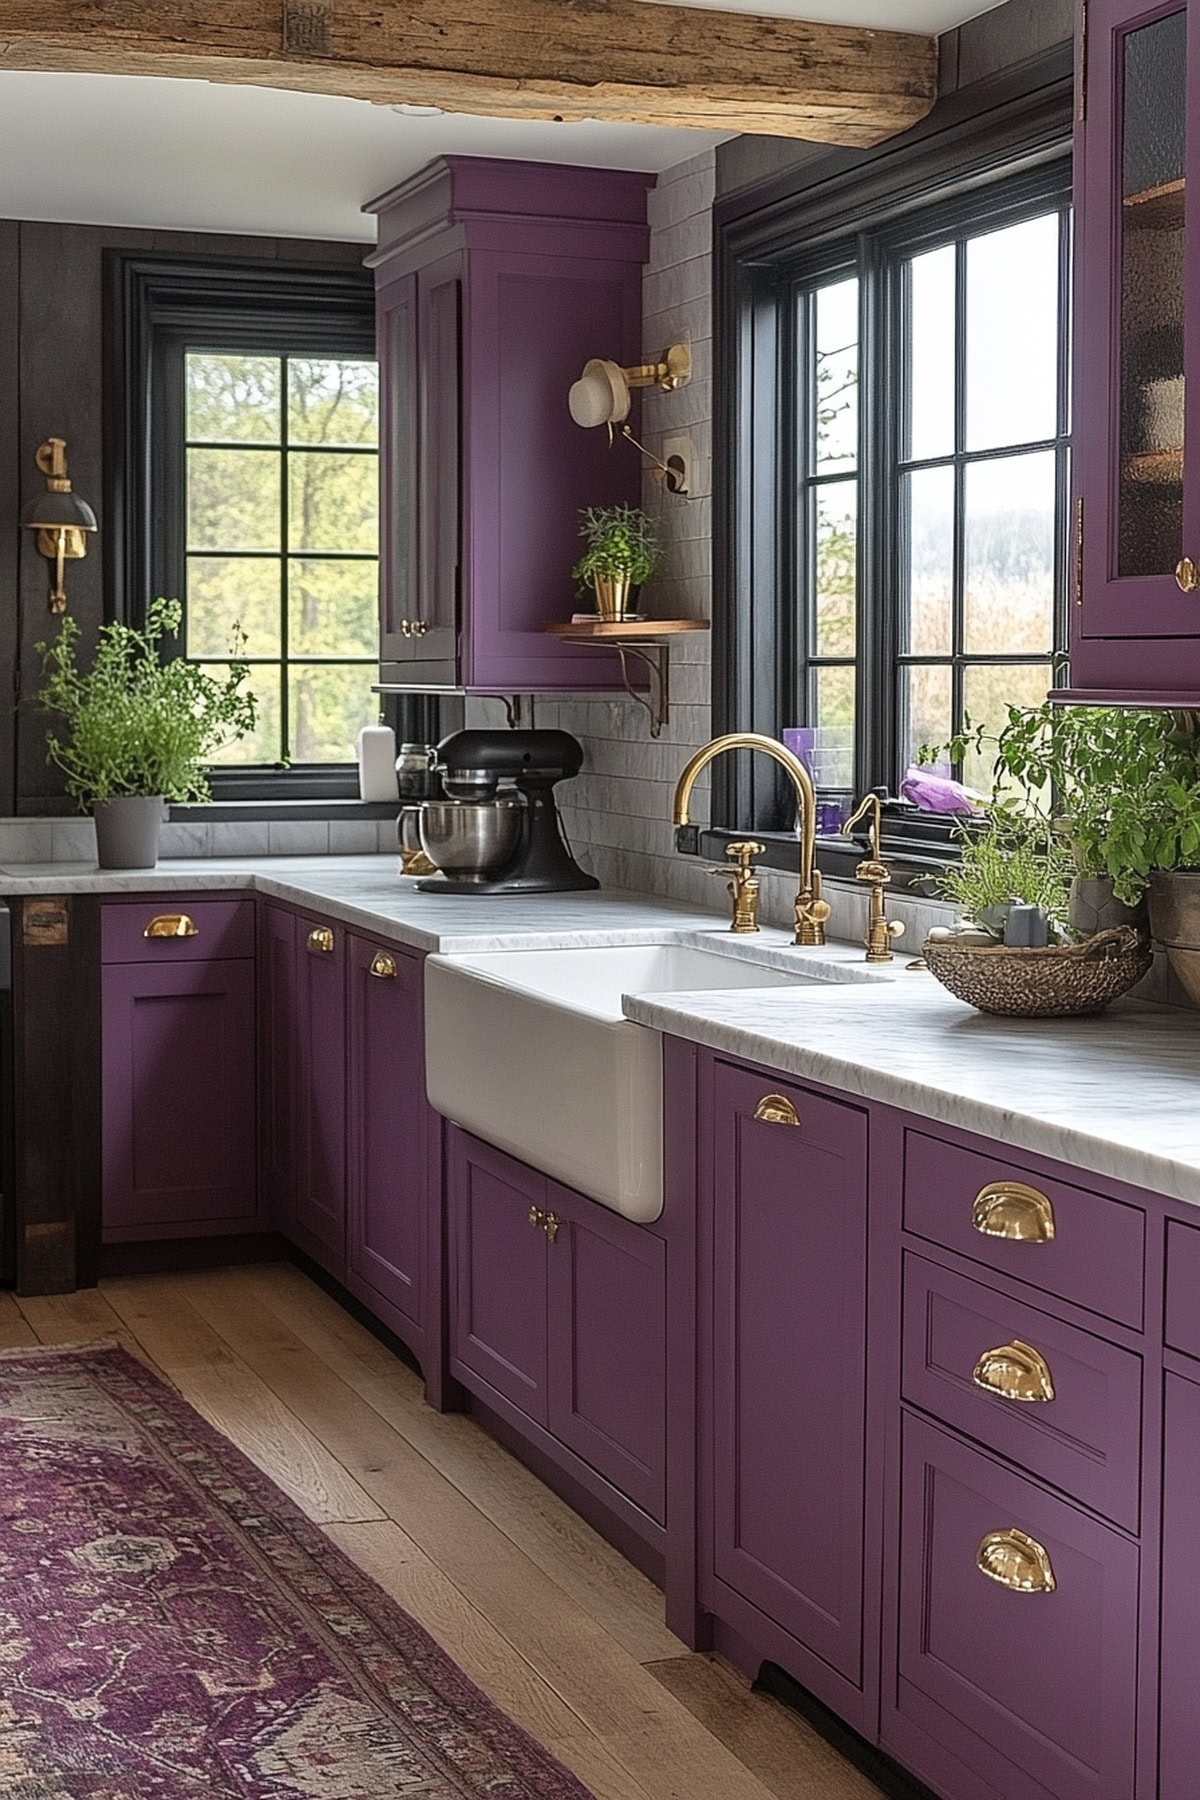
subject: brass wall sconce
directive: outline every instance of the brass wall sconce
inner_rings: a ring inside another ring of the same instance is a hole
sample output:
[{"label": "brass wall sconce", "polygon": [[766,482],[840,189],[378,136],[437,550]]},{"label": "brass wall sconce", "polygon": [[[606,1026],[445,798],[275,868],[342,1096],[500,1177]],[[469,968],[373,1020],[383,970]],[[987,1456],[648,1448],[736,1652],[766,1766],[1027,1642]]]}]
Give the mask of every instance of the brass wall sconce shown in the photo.
[{"label": "brass wall sconce", "polygon": [[41,445],[35,454],[35,462],[46,481],[46,492],[28,503],[21,511],[20,526],[37,532],[36,546],[39,552],[54,564],[54,582],[49,594],[49,611],[58,614],[65,613],[64,562],[86,556],[86,534],[98,530],[97,518],[91,507],[73,492],[68,474],[65,440],[53,436]]},{"label": "brass wall sconce", "polygon": [[669,492],[685,495],[688,489],[679,469],[662,460],[635,438],[627,422],[631,404],[631,388],[656,386],[663,392],[673,392],[690,383],[692,370],[691,348],[678,343],[667,349],[659,362],[625,368],[608,359],[589,359],[580,378],[569,389],[568,404],[573,421],[586,429],[606,425],[611,445],[616,429],[655,466]]}]

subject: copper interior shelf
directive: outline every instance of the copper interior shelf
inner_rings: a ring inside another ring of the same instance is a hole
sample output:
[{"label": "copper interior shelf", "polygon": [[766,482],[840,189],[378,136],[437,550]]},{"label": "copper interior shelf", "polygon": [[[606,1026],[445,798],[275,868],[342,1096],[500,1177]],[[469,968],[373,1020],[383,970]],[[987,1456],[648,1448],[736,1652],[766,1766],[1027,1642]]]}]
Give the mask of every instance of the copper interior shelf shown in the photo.
[{"label": "copper interior shelf", "polygon": [[[694,620],[630,620],[608,621],[599,618],[550,624],[544,627],[546,632],[565,641],[583,645],[605,643],[615,649],[620,659],[623,684],[629,695],[645,708],[649,716],[651,737],[657,738],[669,717],[669,666],[671,641],[684,633],[709,631],[709,622]],[[636,658],[648,670],[650,681],[649,698],[633,685],[628,664],[629,656]]]},{"label": "copper interior shelf", "polygon": [[1183,448],[1172,448],[1166,450],[1136,453],[1125,458],[1121,465],[1121,475],[1124,480],[1141,484],[1165,484],[1182,482],[1183,472]]},{"label": "copper interior shelf", "polygon": [[1185,207],[1185,183],[1182,179],[1124,196],[1123,205],[1129,225],[1148,229],[1170,229],[1183,226]]}]

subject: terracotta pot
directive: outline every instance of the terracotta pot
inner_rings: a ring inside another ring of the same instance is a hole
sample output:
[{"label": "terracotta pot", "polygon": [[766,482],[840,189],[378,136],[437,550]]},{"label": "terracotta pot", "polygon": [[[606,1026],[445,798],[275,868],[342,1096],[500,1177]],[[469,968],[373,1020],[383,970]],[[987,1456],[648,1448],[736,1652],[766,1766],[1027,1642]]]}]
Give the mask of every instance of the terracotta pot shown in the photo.
[{"label": "terracotta pot", "polygon": [[1193,1002],[1200,1007],[1200,870],[1157,872],[1151,877],[1149,895],[1150,922],[1154,938],[1164,946],[1169,964]]},{"label": "terracotta pot", "polygon": [[105,802],[96,802],[93,807],[96,835],[98,865],[103,868],[139,870],[154,868],[158,862],[159,830],[165,814],[165,803],[161,797],[126,796]]},{"label": "terracotta pot", "polygon": [[1148,930],[1148,909],[1145,896],[1133,907],[1114,899],[1112,878],[1108,876],[1076,876],[1072,882],[1069,902],[1068,923],[1083,936],[1093,936],[1100,931],[1127,924],[1145,935]]}]

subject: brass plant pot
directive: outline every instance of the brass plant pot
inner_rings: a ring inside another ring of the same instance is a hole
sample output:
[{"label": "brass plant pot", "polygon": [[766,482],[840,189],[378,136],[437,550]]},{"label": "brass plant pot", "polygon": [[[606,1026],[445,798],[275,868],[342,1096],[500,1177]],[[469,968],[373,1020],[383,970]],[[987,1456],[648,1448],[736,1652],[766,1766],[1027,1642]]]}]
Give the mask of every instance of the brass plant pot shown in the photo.
[{"label": "brass plant pot", "polygon": [[595,594],[597,611],[600,620],[607,622],[618,622],[626,618],[632,609],[633,588],[627,577],[612,577],[596,574],[592,577]]}]

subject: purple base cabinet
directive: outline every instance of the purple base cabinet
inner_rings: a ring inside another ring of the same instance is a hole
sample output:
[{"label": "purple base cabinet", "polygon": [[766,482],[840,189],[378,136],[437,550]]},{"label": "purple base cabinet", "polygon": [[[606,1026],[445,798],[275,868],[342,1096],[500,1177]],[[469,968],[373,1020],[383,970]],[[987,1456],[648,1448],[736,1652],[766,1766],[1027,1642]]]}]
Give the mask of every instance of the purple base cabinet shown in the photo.
[{"label": "purple base cabinet", "polygon": [[252,901],[181,901],[171,897],[170,923],[184,919],[192,935],[152,935],[168,920],[164,907],[138,902],[105,906],[102,913],[102,1097],[103,1237],[110,1243],[242,1233],[260,1228],[256,1159],[256,1090],[255,976]]},{"label": "purple base cabinet", "polygon": [[299,1026],[296,963],[299,927],[296,915],[283,905],[268,903],[261,908],[259,929],[261,1106],[260,1111],[260,1175],[266,1220],[285,1236],[290,1235],[294,1210],[294,1136],[297,1074],[296,1059]]},{"label": "purple base cabinet", "polygon": [[867,1117],[865,1111],[716,1059],[711,1066],[711,1095],[701,1097],[700,1258],[700,1485],[699,1598],[704,1609],[748,1644],[758,1658],[777,1662],[860,1730],[869,1725],[865,1715],[863,1623],[867,1245]]},{"label": "purple base cabinet", "polygon": [[337,1279],[344,1279],[346,1265],[345,1142],[345,1005],[346,935],[341,926],[300,915],[297,920],[297,948],[295,962],[294,1110],[291,1208],[288,1231],[294,1242]]},{"label": "purple base cabinet", "polygon": [[467,1390],[532,1446],[543,1462],[562,1469],[625,1530],[661,1553],[665,1512],[666,1409],[665,1400],[665,1242],[654,1228],[632,1224],[453,1127],[449,1132],[447,1187],[451,1274],[451,1371]]},{"label": "purple base cabinet", "polygon": [[1200,1784],[1200,1568],[1196,1550],[1200,1539],[1200,1364],[1196,1364],[1192,1380],[1172,1371],[1165,1376],[1164,1468],[1162,1565],[1161,1709],[1159,1739],[1160,1758],[1158,1800],[1194,1800]]}]

